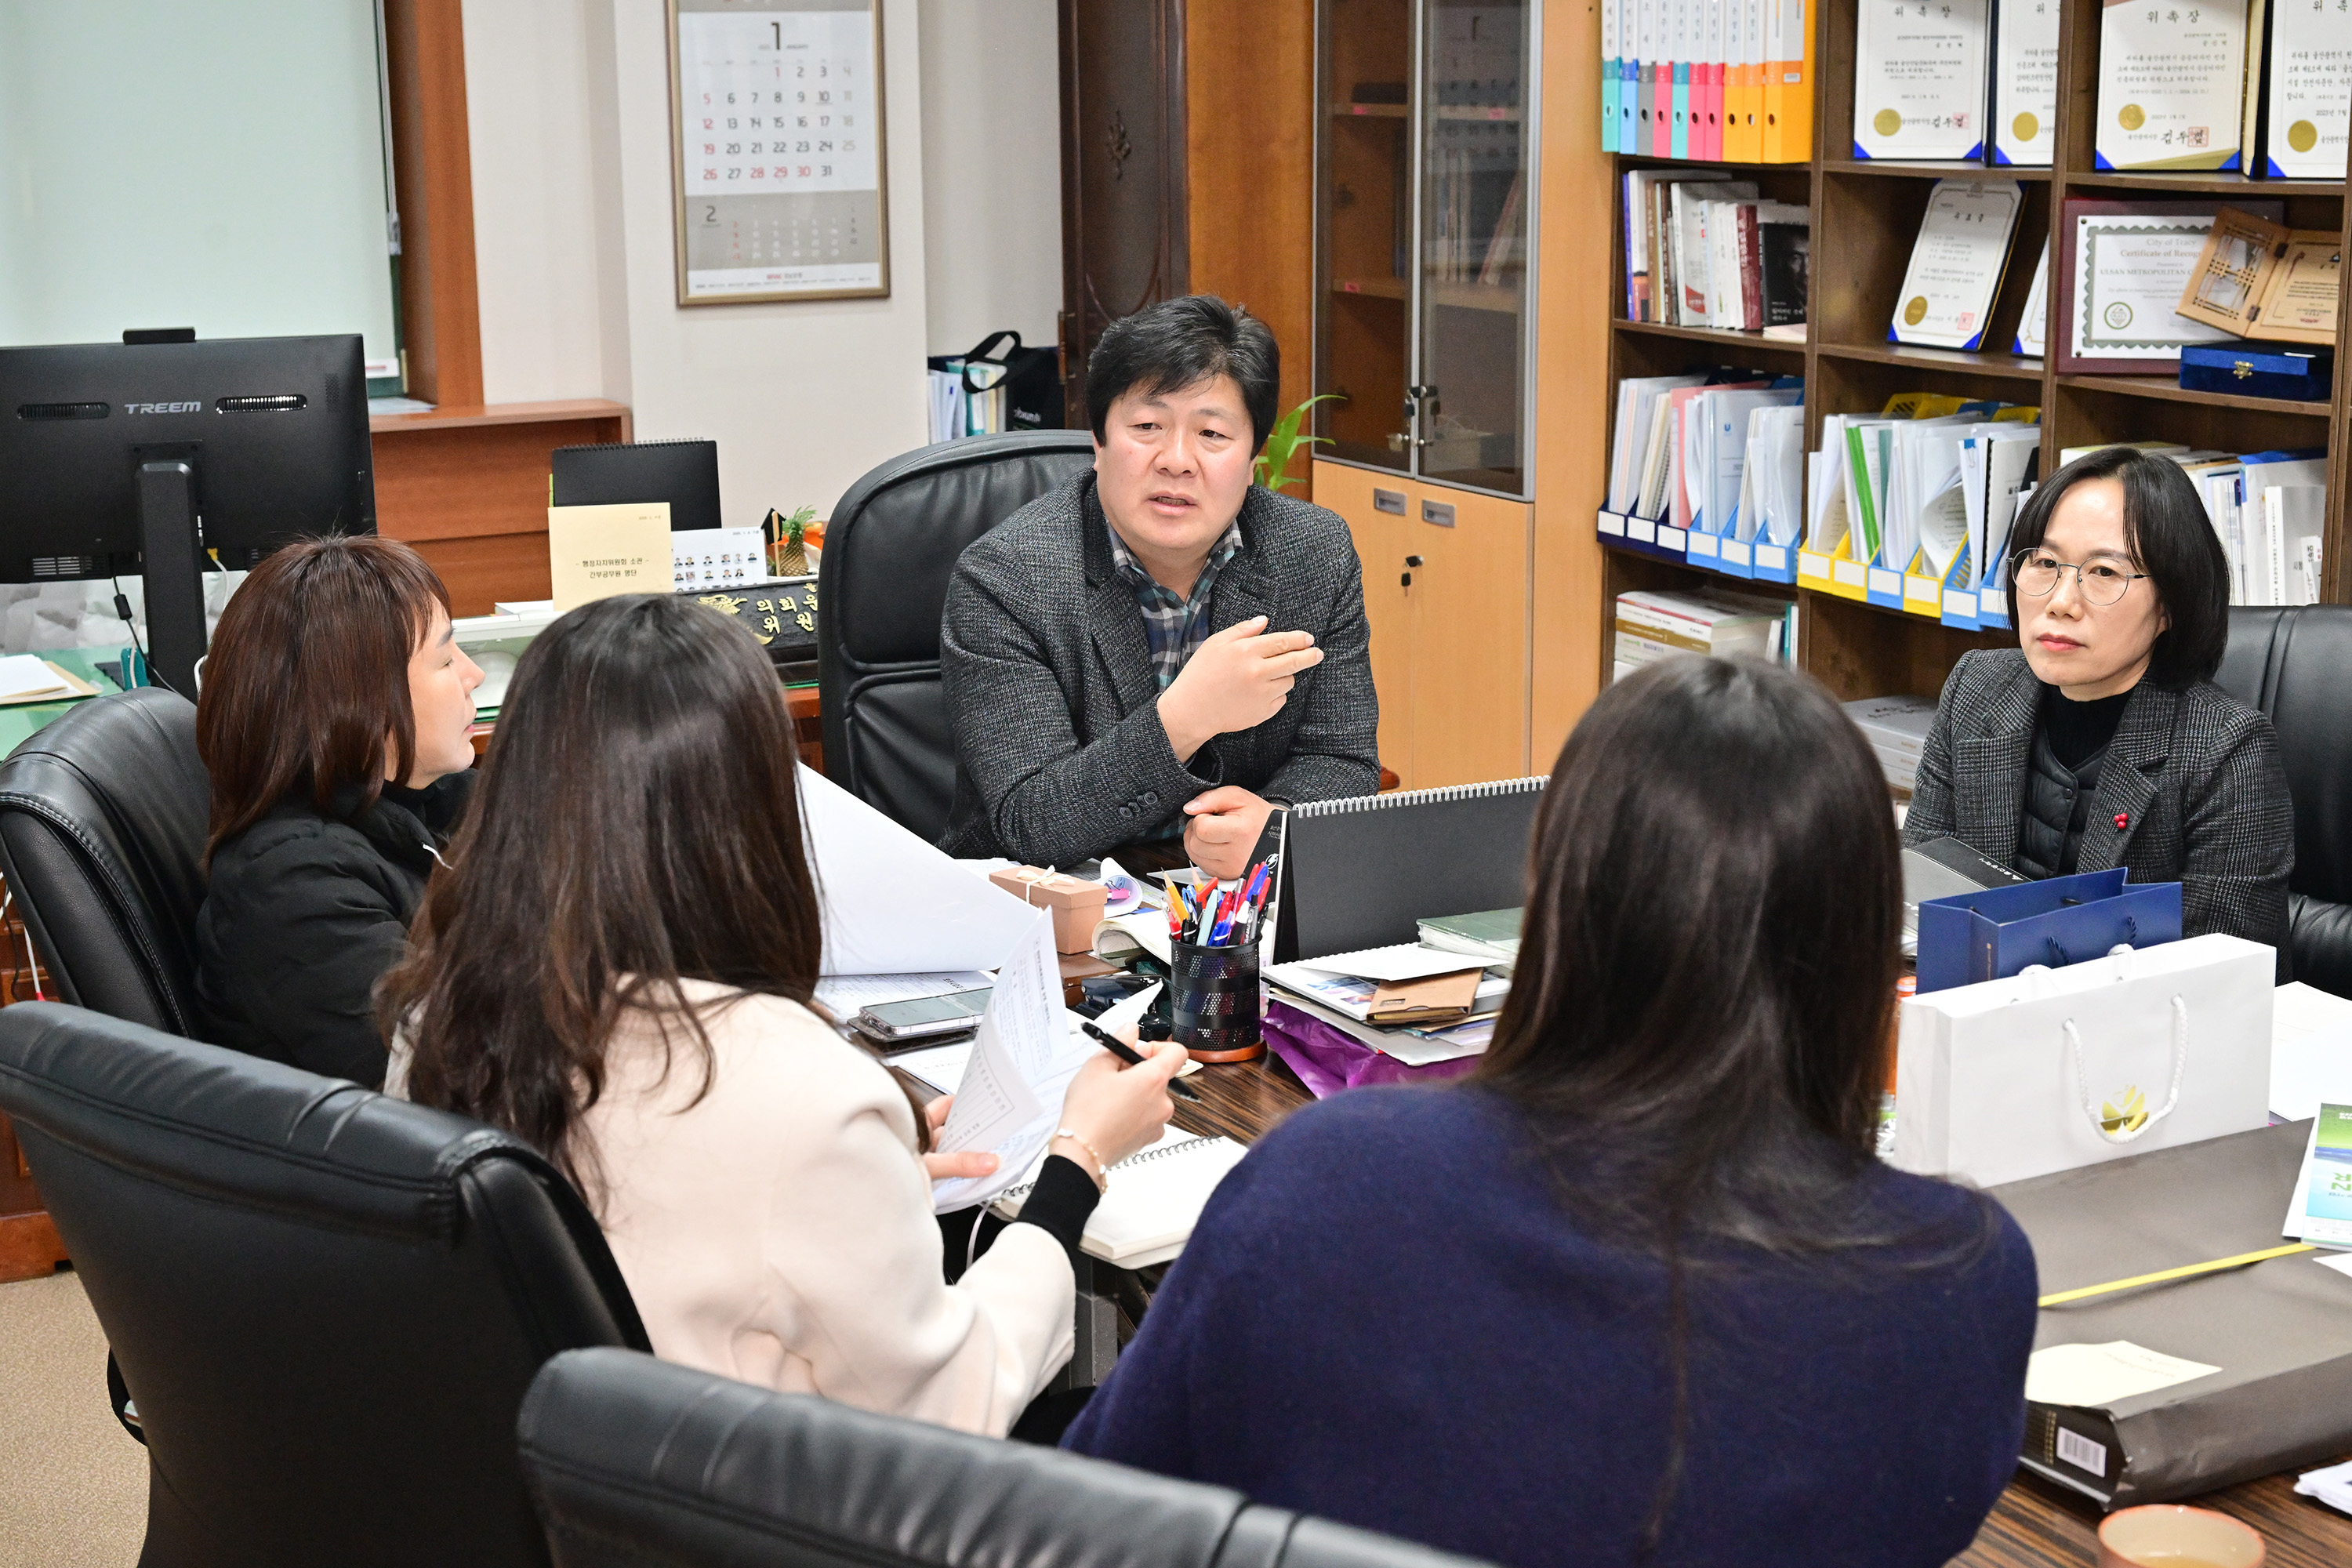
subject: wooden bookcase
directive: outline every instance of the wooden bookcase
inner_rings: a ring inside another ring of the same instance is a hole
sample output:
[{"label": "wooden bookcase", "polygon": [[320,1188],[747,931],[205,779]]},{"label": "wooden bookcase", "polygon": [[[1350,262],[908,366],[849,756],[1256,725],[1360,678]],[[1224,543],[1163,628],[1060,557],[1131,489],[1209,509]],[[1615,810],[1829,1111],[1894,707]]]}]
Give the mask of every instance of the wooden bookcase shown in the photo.
[{"label": "wooden bookcase", "polygon": [[[1646,167],[1706,168],[1757,183],[1763,195],[1811,208],[1809,332],[1803,343],[1766,341],[1757,334],[1625,321],[1622,178],[1614,181],[1608,417],[1619,379],[1727,364],[1805,377],[1806,450],[1817,449],[1824,415],[1874,412],[1895,392],[1920,390],[2040,405],[2044,473],[2063,448],[2105,440],[2162,439],[2237,452],[2326,446],[2332,458],[2324,553],[2324,595],[2331,602],[2352,600],[2345,463],[2347,387],[2341,362],[2328,402],[2294,402],[2183,391],[2168,377],[2057,374],[2053,361],[1900,345],[1887,341],[1886,331],[1928,194],[1939,177],[1986,175],[2017,179],[2027,196],[1985,342],[2010,344],[2031,288],[2036,258],[2067,198],[2284,199],[2292,226],[2347,232],[2344,181],[2251,179],[2242,174],[2098,172],[2092,155],[2101,9],[2099,0],[2063,0],[2054,168],[1854,160],[1852,116],[1856,0],[1827,0],[1817,10],[1814,157],[1808,164],[1735,164],[1616,154],[1615,173]],[[1953,661],[1969,647],[2016,646],[2013,631],[1974,633],[1806,588],[1744,581],[1603,542],[1599,678],[1605,683],[1612,665],[1613,598],[1622,591],[1723,587],[1799,601],[1799,662],[1843,700],[1900,693],[1937,696]],[[2060,339],[2062,294],[2054,258],[2044,343]]]}]

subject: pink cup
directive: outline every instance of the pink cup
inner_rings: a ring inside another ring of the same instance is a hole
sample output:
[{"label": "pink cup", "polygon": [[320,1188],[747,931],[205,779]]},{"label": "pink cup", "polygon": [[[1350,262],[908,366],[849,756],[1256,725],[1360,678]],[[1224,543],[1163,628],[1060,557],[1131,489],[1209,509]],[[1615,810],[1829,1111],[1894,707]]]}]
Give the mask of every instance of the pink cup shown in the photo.
[{"label": "pink cup", "polygon": [[2173,1504],[2158,1504],[2125,1509],[2108,1516],[2099,1527],[2099,1568],[2262,1568],[2267,1552],[2261,1536],[2248,1525],[2214,1510]]}]

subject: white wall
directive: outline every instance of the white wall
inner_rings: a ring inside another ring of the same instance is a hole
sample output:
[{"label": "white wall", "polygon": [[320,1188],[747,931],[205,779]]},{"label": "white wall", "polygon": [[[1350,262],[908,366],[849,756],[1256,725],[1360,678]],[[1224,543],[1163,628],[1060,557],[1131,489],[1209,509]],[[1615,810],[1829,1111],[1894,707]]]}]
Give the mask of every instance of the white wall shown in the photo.
[{"label": "white wall", "polygon": [[916,9],[908,4],[884,5],[892,294],[887,299],[680,307],[676,302],[666,10],[660,0],[465,0],[468,101],[487,402],[604,395],[631,405],[636,438],[709,437],[719,444],[723,515],[731,526],[755,525],[769,509],[815,505],[822,514],[866,469],[927,440],[920,63]]},{"label": "white wall", "polygon": [[884,6],[892,295],[887,299],[679,308],[676,302],[667,63],[663,0],[464,0],[485,400],[493,403],[604,395],[631,405],[637,438],[709,437],[719,442],[723,510],[730,525],[755,524],[768,509],[815,505],[822,514],[866,470],[927,440],[925,354],[963,351],[997,326],[1013,326],[1031,345],[1053,343],[1060,292],[1056,35],[1053,0],[889,0]]},{"label": "white wall", "polygon": [[581,0],[464,0],[463,17],[485,401],[492,404],[613,395],[597,331],[602,289],[595,227],[598,174],[591,129],[588,6]]},{"label": "white wall", "polygon": [[1061,292],[1057,28],[1055,0],[919,0],[924,101],[925,246],[929,286],[928,340],[931,354],[961,353],[997,329],[1012,327],[1033,347],[1055,344]]}]

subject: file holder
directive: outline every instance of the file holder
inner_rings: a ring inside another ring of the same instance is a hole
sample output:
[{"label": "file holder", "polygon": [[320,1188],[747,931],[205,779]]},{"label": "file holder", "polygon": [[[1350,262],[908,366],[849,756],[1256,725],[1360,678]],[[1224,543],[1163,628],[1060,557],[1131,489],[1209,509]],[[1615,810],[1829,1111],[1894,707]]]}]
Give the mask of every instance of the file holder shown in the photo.
[{"label": "file holder", "polygon": [[1943,580],[1933,574],[1926,552],[1923,548],[1916,551],[1902,574],[1903,610],[1930,619],[1941,619]]},{"label": "file holder", "polygon": [[[1793,584],[1800,581],[1800,557],[1806,552],[1792,545],[1772,543],[1760,533],[1748,546],[1752,558],[1752,575],[1755,580]],[[1822,586],[1809,578],[1806,582],[1807,586]]]},{"label": "file holder", "polygon": [[1250,1060],[1262,1055],[1259,943],[1216,947],[1178,942],[1172,945],[1167,994],[1172,1037],[1202,1063],[1223,1063]]},{"label": "file holder", "polygon": [[1970,547],[1963,543],[1943,582],[1941,591],[1941,623],[1947,626],[1972,631],[1981,626],[1980,603]]}]

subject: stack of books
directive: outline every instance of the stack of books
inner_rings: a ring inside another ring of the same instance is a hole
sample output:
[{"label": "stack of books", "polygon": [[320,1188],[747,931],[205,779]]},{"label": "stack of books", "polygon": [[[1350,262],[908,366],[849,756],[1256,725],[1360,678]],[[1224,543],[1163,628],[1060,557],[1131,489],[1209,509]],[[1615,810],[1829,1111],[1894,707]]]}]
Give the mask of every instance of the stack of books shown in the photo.
[{"label": "stack of books", "polygon": [[1773,660],[1783,660],[1790,645],[1786,631],[1794,605],[1780,601],[1715,592],[1675,593],[1639,591],[1622,594],[1615,600],[1613,679],[1621,679],[1651,661],[1681,652],[1714,656],[1741,655]]},{"label": "stack of books", "polygon": [[1916,773],[1927,734],[1933,724],[1937,708],[1936,700],[1914,696],[1888,696],[1844,703],[1845,711],[1870,743],[1889,783],[1907,793],[1915,788]]},{"label": "stack of books", "polygon": [[1702,170],[1637,170],[1625,174],[1626,320],[1748,331],[1793,342],[1803,342],[1810,244],[1810,210],[1806,206],[1760,199],[1754,181],[1711,181]]}]

